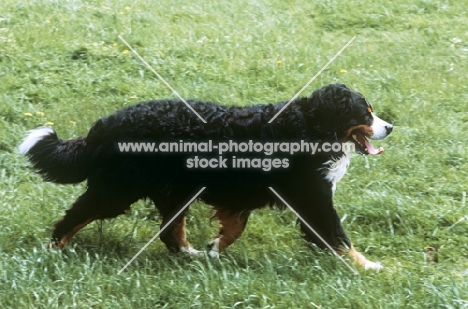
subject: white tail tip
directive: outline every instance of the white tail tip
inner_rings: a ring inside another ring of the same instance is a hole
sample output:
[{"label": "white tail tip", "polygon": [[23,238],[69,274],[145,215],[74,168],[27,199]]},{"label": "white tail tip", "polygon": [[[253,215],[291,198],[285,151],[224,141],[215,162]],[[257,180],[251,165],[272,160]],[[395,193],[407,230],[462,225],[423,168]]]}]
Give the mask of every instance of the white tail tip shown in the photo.
[{"label": "white tail tip", "polygon": [[46,136],[48,135],[55,134],[55,131],[50,127],[43,126],[33,130],[29,131],[29,132],[28,136],[24,138],[23,142],[21,144],[18,148],[20,154],[25,155],[41,140]]}]

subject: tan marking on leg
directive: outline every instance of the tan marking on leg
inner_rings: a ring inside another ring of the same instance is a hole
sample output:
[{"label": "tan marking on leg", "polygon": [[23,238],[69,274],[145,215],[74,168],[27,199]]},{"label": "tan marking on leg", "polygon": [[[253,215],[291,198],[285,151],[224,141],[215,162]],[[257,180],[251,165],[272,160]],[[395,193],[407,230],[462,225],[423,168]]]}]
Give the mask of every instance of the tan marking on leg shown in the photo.
[{"label": "tan marking on leg", "polygon": [[364,255],[357,251],[353,245],[351,245],[351,249],[347,250],[347,255],[351,258],[353,262],[356,266],[361,267],[365,269],[373,269],[377,271],[381,270],[383,268],[380,263],[373,262],[368,260],[364,257]]},{"label": "tan marking on leg", "polygon": [[218,253],[222,252],[238,238],[240,237],[245,228],[247,221],[249,213],[242,213],[234,212],[229,210],[225,210],[217,209],[215,213],[211,218],[218,218],[220,225],[219,234],[210,244],[212,247],[209,253],[211,257],[217,256]]},{"label": "tan marking on leg", "polygon": [[186,224],[186,217],[183,217],[182,220],[178,221],[175,226],[171,233],[171,235],[172,239],[176,242],[180,252],[184,252],[188,253],[192,255],[204,255],[204,252],[199,251],[193,248],[192,246],[186,238],[186,232],[185,228]]},{"label": "tan marking on leg", "polygon": [[95,220],[97,218],[89,218],[84,222],[75,226],[72,230],[56,242],[52,240],[49,244],[49,248],[53,248],[58,247],[59,249],[63,249],[64,247],[73,236],[81,229],[87,225]]},{"label": "tan marking on leg", "polygon": [[[175,252],[185,252],[194,255],[200,255],[204,254],[204,253],[194,249],[191,245],[186,238],[186,233],[185,228],[186,224],[186,220],[185,216],[180,219],[176,220],[170,225],[168,226],[165,234],[161,235],[161,239],[166,245],[169,249]],[[164,226],[166,223],[164,220],[160,226]]]},{"label": "tan marking on leg", "polygon": [[190,245],[186,238],[186,233],[185,229],[186,223],[186,218],[184,217],[180,220],[176,221],[174,227],[173,227],[170,235],[173,240],[177,245],[180,248],[185,247],[189,247]]}]

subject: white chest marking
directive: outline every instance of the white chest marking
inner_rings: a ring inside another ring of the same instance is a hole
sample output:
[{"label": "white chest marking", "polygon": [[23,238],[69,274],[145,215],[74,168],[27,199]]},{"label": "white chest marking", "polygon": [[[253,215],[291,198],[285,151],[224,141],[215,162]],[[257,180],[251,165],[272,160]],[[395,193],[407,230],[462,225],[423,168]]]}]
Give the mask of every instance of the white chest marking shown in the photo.
[{"label": "white chest marking", "polygon": [[350,158],[351,154],[350,153],[346,153],[339,158],[334,160],[330,160],[324,163],[324,167],[325,177],[326,180],[332,183],[332,190],[334,194],[337,182],[344,176],[346,172],[350,162]]}]

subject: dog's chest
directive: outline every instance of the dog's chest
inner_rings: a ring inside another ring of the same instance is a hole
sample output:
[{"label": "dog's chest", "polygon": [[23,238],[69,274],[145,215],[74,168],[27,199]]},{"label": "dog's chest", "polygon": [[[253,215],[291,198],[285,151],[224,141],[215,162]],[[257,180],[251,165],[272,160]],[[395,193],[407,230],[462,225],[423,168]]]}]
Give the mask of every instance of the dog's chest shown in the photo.
[{"label": "dog's chest", "polygon": [[333,194],[336,189],[336,185],[342,178],[345,174],[350,163],[350,154],[346,153],[341,156],[341,157],[328,161],[324,163],[324,171],[326,180],[332,183],[332,188]]}]

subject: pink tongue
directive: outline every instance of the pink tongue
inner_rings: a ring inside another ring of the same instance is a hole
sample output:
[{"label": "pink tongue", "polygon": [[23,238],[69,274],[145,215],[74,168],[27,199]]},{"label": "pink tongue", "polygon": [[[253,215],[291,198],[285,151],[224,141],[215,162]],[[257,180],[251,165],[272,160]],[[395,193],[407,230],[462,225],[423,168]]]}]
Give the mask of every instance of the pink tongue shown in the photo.
[{"label": "pink tongue", "polygon": [[365,138],[365,142],[367,149],[368,153],[374,155],[380,154],[383,153],[384,150],[383,147],[381,147],[377,149],[374,148],[370,142],[366,139]]}]

